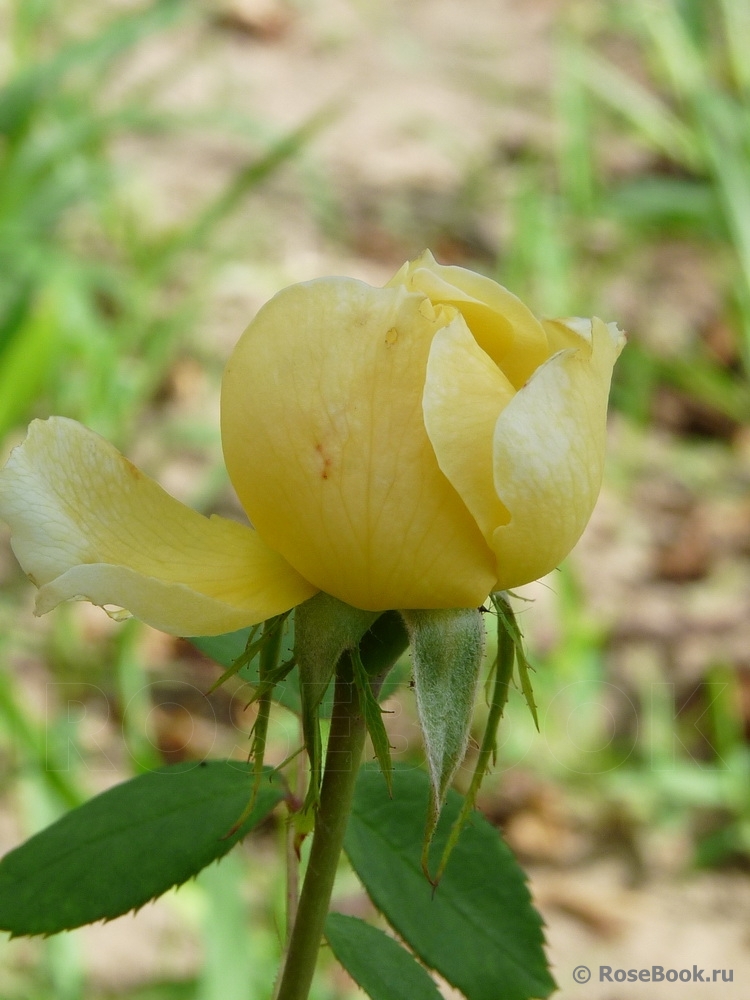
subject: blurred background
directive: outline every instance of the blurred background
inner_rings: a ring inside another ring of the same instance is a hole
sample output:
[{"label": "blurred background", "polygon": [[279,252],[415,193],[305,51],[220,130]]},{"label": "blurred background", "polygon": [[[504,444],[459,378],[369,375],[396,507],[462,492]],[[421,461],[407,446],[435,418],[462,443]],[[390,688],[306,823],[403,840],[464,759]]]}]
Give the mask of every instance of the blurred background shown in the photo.
[{"label": "blurred background", "polygon": [[[479,803],[520,857],[548,926],[549,949],[563,997],[648,999],[664,993],[661,985],[574,985],[574,966],[732,968],[732,985],[681,984],[680,996],[746,998],[750,966],[750,67],[750,0],[157,0],[0,0],[0,448],[3,460],[33,417],[65,413],[107,436],[175,496],[202,511],[241,516],[221,462],[218,385],[227,354],[258,307],[284,284],[341,273],[379,284],[428,245],[441,262],[469,266],[502,281],[541,315],[598,315],[627,329],[630,343],[616,370],[606,483],[591,525],[563,569],[522,591],[517,606],[534,662],[541,735],[515,691],[502,726],[500,756]],[[4,526],[0,554],[0,848],[3,852],[90,795],[145,768],[188,758],[246,754],[253,717],[240,680],[204,696],[220,670],[187,644],[81,604],[35,620],[32,591],[10,554]],[[0,996],[5,1000],[265,1000],[278,960],[283,924],[283,820],[265,825],[222,863],[134,916],[42,941],[0,940]],[[398,760],[422,758],[412,691],[404,687],[389,700],[387,723]],[[316,1000],[352,1000],[361,994],[325,954],[313,994]],[[272,717],[270,760],[277,763],[299,744],[296,717],[279,706]],[[335,905],[366,917],[370,907],[344,865]]]}]

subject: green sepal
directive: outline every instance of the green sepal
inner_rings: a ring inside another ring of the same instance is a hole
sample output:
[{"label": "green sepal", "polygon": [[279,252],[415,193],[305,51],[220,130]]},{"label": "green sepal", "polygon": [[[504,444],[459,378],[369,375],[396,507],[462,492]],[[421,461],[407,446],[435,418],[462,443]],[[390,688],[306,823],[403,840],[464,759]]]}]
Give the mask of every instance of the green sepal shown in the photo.
[{"label": "green sepal", "polygon": [[292,658],[282,663],[278,664],[265,673],[262,680],[260,678],[260,666],[258,681],[252,696],[247,703],[247,707],[264,698],[272,699],[274,695],[274,688],[279,684],[284,681],[294,668],[296,664],[295,658]]},{"label": "green sepal", "polygon": [[[263,622],[251,627],[244,650],[211,686],[206,693],[208,696],[212,693],[254,659],[259,653],[262,660],[266,647],[270,644],[279,649],[285,623],[290,613],[288,611],[280,615],[270,618]],[[262,697],[265,692],[255,697]],[[265,678],[260,678],[261,684]],[[258,639],[258,632],[262,633]]]},{"label": "green sepal", "polygon": [[271,705],[271,692],[274,684],[269,679],[279,667],[279,663],[283,625],[286,615],[281,615],[267,620],[263,625],[263,643],[260,649],[259,684],[254,700],[259,703],[255,722],[252,729],[252,738],[250,757],[253,762],[254,781],[249,800],[230,833],[241,827],[248,817],[253,811],[263,778],[265,753]]},{"label": "green sepal", "polygon": [[300,683],[303,690],[303,696],[313,708],[318,706],[332,678],[336,666],[342,654],[355,648],[373,623],[380,615],[376,612],[370,612],[352,607],[325,593],[321,592],[298,606],[296,610],[294,654],[300,670]]},{"label": "green sepal", "polygon": [[454,847],[473,810],[482,781],[490,766],[490,761],[495,764],[497,747],[497,732],[507,700],[514,671],[514,663],[518,665],[519,679],[523,693],[538,729],[537,713],[528,673],[531,668],[525,655],[522,636],[506,592],[496,592],[491,595],[491,600],[497,615],[497,654],[488,677],[488,684],[492,681],[488,716],[472,779],[461,808],[449,835],[434,879],[435,883],[440,881]]},{"label": "green sepal", "polygon": [[462,831],[474,809],[477,795],[483,779],[489,769],[490,761],[495,762],[497,746],[497,731],[508,697],[516,654],[515,642],[506,625],[508,614],[512,617],[513,613],[504,595],[495,593],[492,597],[493,606],[503,605],[498,613],[497,653],[488,676],[488,683],[490,687],[488,716],[474,771],[470,785],[446,842],[434,880],[437,884],[441,879],[449,859]]},{"label": "green sepal", "polygon": [[515,657],[521,689],[535,724],[537,731],[539,731],[539,724],[537,708],[529,675],[534,669],[526,655],[522,634],[514,613],[509,603],[505,592],[498,592],[491,595],[491,599],[499,620],[497,628],[502,628],[511,640],[515,650]]},{"label": "green sepal", "polygon": [[392,764],[389,741],[382,717],[382,710],[373,690],[358,647],[352,651],[352,660],[354,679],[360,703],[365,719],[366,726],[390,795],[392,794]]},{"label": "green sepal", "polygon": [[255,639],[261,628],[261,623],[251,627],[248,636],[244,650],[229,666],[211,686],[206,692],[207,696],[213,693],[229,679],[236,674],[256,656],[263,644],[264,639]]},{"label": "green sepal", "polygon": [[304,805],[305,810],[317,805],[322,775],[322,747],[319,723],[319,706],[333,676],[337,663],[343,654],[356,648],[363,636],[380,614],[354,608],[323,592],[319,593],[296,608],[294,655],[299,668],[302,725],[304,738],[310,764],[310,782]]},{"label": "green sepal", "polygon": [[429,848],[450,783],[465,754],[484,649],[485,632],[480,611],[474,608],[401,611],[409,632],[418,712],[423,733],[431,782],[432,793],[423,846],[423,869],[430,880],[428,865]]}]

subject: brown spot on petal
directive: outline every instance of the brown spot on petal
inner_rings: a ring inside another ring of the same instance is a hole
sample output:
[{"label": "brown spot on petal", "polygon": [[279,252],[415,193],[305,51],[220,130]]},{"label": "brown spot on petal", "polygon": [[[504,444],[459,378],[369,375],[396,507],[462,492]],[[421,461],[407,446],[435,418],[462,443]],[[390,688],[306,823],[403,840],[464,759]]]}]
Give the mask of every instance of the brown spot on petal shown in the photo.
[{"label": "brown spot on petal", "polygon": [[326,453],[322,444],[319,443],[314,447],[319,457],[320,469],[321,479],[328,480],[330,471],[333,459]]}]

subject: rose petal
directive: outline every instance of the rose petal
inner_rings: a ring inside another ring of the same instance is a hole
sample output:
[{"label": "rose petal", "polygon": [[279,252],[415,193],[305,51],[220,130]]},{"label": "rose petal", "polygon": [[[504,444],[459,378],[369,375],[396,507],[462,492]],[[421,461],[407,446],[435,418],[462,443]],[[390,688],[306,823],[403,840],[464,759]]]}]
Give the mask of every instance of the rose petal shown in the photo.
[{"label": "rose petal", "polygon": [[421,257],[405,265],[388,285],[404,284],[409,290],[423,292],[434,303],[447,303],[459,309],[479,345],[502,370],[514,387],[519,388],[551,354],[544,328],[520,299],[491,279],[461,267],[439,265],[428,250]]},{"label": "rose petal", "polygon": [[500,413],[515,395],[515,390],[497,366],[478,345],[462,318],[458,318],[438,332],[433,340],[429,356],[423,402],[425,424],[440,467],[466,504],[490,545],[496,528],[509,521],[510,515],[499,499],[495,490],[493,468],[493,443],[495,427]]},{"label": "rose petal", "polygon": [[25,571],[40,589],[36,610],[40,615],[65,600],[80,597],[99,605],[117,605],[162,631],[180,635],[209,635],[232,631],[286,610],[313,595],[316,590],[262,541],[252,529],[219,517],[206,518],[175,500],[128,461],[111,444],[73,420],[57,417],[31,423],[26,441],[14,451],[0,475],[0,515],[11,525],[13,550]]},{"label": "rose petal", "polygon": [[229,474],[248,515],[262,536],[317,587],[356,607],[374,611],[397,608],[466,607],[482,602],[494,580],[494,559],[473,518],[439,468],[423,423],[422,400],[428,353],[434,335],[456,315],[451,309],[435,308],[421,295],[409,294],[403,287],[379,289],[350,279],[332,277],[286,288],[264,307],[242,337],[227,367],[222,392],[222,439]]},{"label": "rose petal", "polygon": [[494,547],[498,562],[498,589],[508,589],[541,577],[556,567],[574,546],[590,516],[600,489],[604,458],[607,401],[613,365],[624,343],[624,337],[613,327],[596,320],[577,330],[565,320],[559,334],[577,338],[571,342],[580,346],[562,349],[541,367],[502,412],[496,426],[494,444],[494,469],[496,492],[511,514],[511,521],[494,532]]}]

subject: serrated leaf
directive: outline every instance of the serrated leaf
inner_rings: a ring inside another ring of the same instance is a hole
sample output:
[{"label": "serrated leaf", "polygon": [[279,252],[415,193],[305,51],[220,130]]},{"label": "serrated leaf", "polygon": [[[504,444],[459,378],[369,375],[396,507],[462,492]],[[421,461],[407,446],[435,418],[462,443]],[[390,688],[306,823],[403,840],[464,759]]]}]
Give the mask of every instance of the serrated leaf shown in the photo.
[{"label": "serrated leaf", "polygon": [[[435,892],[421,871],[422,820],[430,792],[427,774],[397,767],[394,771],[394,797],[390,799],[377,772],[365,767],[359,777],[345,843],[346,853],[375,906],[383,913],[398,934],[428,967],[436,970],[469,1000],[498,1000],[498,984],[502,984],[502,1000],[524,1000],[547,997],[555,988],[543,950],[542,920],[533,908],[523,872],[496,830],[476,811],[459,838],[439,887]],[[451,825],[461,807],[461,796],[450,790],[433,842],[433,857],[443,851]]]},{"label": "serrated leaf", "polygon": [[176,885],[180,885],[226,853],[273,809],[285,794],[280,781],[269,769],[269,780],[261,787],[252,814],[231,837],[226,836],[244,809],[252,789],[252,767],[242,761],[185,762],[137,776],[93,798],[6,855],[0,862],[0,927],[16,935],[52,934],[99,920],[108,920],[141,906]]},{"label": "serrated leaf", "polygon": [[326,919],[325,936],[336,958],[365,993],[373,1000],[440,1000],[441,994],[427,972],[403,947],[381,930],[357,918],[331,912]]}]

